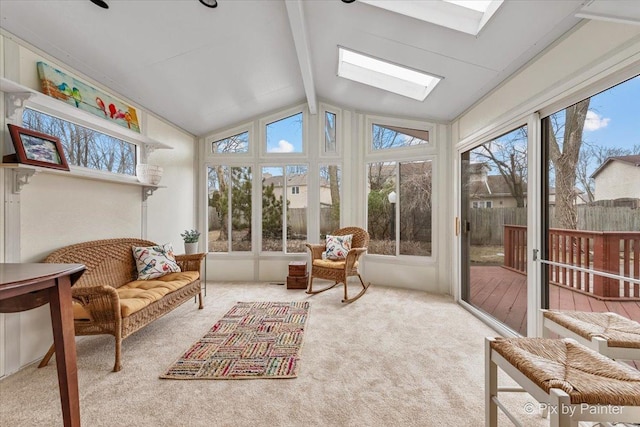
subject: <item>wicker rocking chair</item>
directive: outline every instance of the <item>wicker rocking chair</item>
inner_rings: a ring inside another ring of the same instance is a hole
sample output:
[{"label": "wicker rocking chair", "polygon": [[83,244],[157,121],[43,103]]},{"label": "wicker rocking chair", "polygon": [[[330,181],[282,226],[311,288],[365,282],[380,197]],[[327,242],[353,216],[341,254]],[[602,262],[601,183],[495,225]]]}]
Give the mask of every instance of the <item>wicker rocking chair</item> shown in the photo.
[{"label": "wicker rocking chair", "polygon": [[[370,283],[364,283],[358,271],[358,261],[363,254],[366,253],[369,240],[369,235],[367,231],[361,228],[355,227],[346,227],[335,231],[331,234],[337,236],[352,235],[352,247],[344,260],[331,260],[322,258],[322,254],[326,249],[326,244],[306,244],[310,251],[311,257],[311,269],[308,287],[307,294],[316,294],[332,288],[341,283],[344,285],[344,296],[343,303],[350,303],[361,297],[369,287]],[[355,296],[351,298],[348,297],[348,292],[347,279],[351,276],[357,276],[363,289]],[[313,290],[313,282],[314,278],[329,280],[335,282],[331,285],[319,290]]]}]

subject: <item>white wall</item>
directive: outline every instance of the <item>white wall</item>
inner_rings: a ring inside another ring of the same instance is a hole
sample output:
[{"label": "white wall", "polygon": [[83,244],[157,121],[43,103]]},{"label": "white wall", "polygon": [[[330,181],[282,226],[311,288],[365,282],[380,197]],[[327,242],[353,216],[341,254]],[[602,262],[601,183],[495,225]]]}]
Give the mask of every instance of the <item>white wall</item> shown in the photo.
[{"label": "white wall", "polygon": [[636,166],[620,161],[610,161],[608,165],[598,173],[595,179],[595,183],[594,200],[607,200],[621,198],[640,198],[640,167]]},{"label": "white wall", "polygon": [[[556,99],[567,95],[579,85],[572,79],[590,69],[594,73],[604,71],[611,66],[603,59],[614,58],[623,50],[634,50],[640,34],[640,26],[599,21],[589,21],[557,42],[498,88],[459,117],[452,125],[457,129],[459,140],[464,140],[488,127],[492,127],[519,114],[527,114]],[[628,57],[628,53],[622,53],[621,60]]]},{"label": "white wall", "polygon": [[[142,187],[113,182],[85,179],[76,176],[42,172],[34,175],[18,195],[12,194],[8,185],[1,185],[2,201],[20,204],[19,216],[15,218],[15,209],[0,208],[0,222],[3,232],[0,236],[0,261],[40,262],[49,252],[66,245],[96,239],[124,237],[143,237],[160,242],[173,242],[177,252],[183,251],[180,231],[195,226],[194,187],[194,169],[195,137],[139,108],[143,133],[174,148],[170,150],[158,150],[150,156],[149,161],[165,167],[161,185],[168,187],[159,189],[144,202]],[[2,316],[0,338],[0,375],[10,373],[38,359],[45,353],[52,341],[48,305],[27,312]],[[67,66],[7,34],[0,36],[2,51],[3,77],[37,91],[40,87],[35,62],[43,60],[107,92],[111,92],[86,76],[79,75]],[[7,119],[3,111],[0,146],[11,146],[5,123],[19,121]],[[135,106],[120,94],[112,93],[117,97]],[[13,228],[5,229],[7,221],[13,222]],[[8,176],[3,170],[0,185]]]},{"label": "white wall", "polygon": [[[195,159],[196,155],[195,140],[193,136],[147,114],[147,136],[173,147],[169,150],[162,149],[154,151],[149,158],[149,162],[163,166],[164,172],[160,185],[168,187],[158,189],[147,201],[147,238],[158,243],[172,243],[176,253],[184,253],[184,244],[180,235],[184,230],[197,228],[196,215],[196,186]],[[204,251],[204,247],[199,248]]]}]

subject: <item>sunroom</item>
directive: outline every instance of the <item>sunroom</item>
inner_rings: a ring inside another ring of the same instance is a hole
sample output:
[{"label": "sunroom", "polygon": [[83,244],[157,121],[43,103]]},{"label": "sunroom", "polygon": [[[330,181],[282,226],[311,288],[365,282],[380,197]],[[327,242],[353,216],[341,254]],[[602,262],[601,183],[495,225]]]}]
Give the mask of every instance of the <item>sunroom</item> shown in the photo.
[{"label": "sunroom", "polygon": [[[640,14],[637,2],[624,0],[358,1],[321,0],[27,1],[3,0],[0,6],[0,112],[3,162],[0,166],[0,262],[37,264],[58,248],[99,239],[134,238],[172,244],[176,253],[184,252],[182,233],[199,230],[197,252],[203,254],[201,274],[205,307],[203,315],[189,302],[123,341],[123,370],[109,374],[113,342],[110,336],[77,337],[81,411],[86,425],[206,425],[208,417],[220,416],[210,425],[384,425],[400,419],[403,425],[459,425],[483,419],[483,395],[464,396],[456,391],[468,385],[482,387],[482,336],[542,337],[542,309],[612,312],[640,322]],[[210,380],[202,393],[221,393],[212,404],[196,390],[159,377],[154,368],[135,374],[144,363],[169,365],[237,301],[309,301],[311,322],[324,323],[322,335],[305,338],[300,376],[308,369],[308,390],[268,385],[248,386],[259,408],[240,409],[253,400]],[[54,365],[35,368],[53,342],[49,306],[0,315],[0,398],[11,403],[0,411],[0,425],[49,425],[61,423]],[[311,296],[285,286],[291,262],[311,263],[306,243],[317,244],[341,227],[361,227],[371,238],[357,269],[371,288],[353,304],[341,304],[341,289]],[[49,135],[60,140],[59,154],[69,167],[22,162],[8,125]],[[389,364],[400,353],[384,340],[400,326],[415,328],[414,337],[396,343],[414,354],[397,383],[369,373],[367,351]],[[139,414],[120,400],[129,399],[136,404],[177,393],[186,410],[198,412],[190,424],[174,414]],[[349,363],[350,375],[366,377],[342,387],[324,378],[341,367],[315,369],[328,364],[334,351],[361,363]],[[430,366],[468,373],[436,387],[438,392],[427,391],[435,378],[419,374]],[[46,408],[30,405],[18,411],[30,383],[48,386]],[[320,407],[296,399],[297,412],[283,404],[268,409],[266,392],[306,401],[322,394]],[[160,182],[139,182],[140,164],[161,167]],[[109,424],[108,398],[125,412]],[[353,414],[328,397],[332,392],[353,406]],[[352,396],[371,387],[373,405]],[[225,399],[237,399],[229,413],[216,412]],[[533,425],[546,425],[536,414],[521,413]],[[66,81],[91,89],[80,97]],[[451,409],[468,398],[469,412]],[[144,353],[165,352],[149,363]],[[523,397],[509,403],[521,409],[527,400]],[[351,346],[333,341],[343,334]],[[305,349],[311,347],[308,364],[305,368]],[[437,324],[439,336],[427,326]]]}]

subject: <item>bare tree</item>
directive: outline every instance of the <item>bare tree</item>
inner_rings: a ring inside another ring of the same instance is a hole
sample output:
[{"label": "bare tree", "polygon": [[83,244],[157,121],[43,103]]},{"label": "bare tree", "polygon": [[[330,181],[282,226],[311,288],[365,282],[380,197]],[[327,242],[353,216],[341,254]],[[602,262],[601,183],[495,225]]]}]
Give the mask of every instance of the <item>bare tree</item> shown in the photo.
[{"label": "bare tree", "polygon": [[68,163],[78,166],[118,173],[133,175],[135,171],[135,145],[85,127],[29,109],[25,109],[23,115],[23,122],[24,126],[59,138],[63,147]]},{"label": "bare tree", "polygon": [[246,152],[248,148],[248,138],[249,136],[248,131],[240,134],[236,135],[217,141],[213,142],[213,152],[222,153],[227,153]]},{"label": "bare tree", "polygon": [[496,168],[504,180],[512,196],[516,201],[517,207],[524,207],[526,198],[527,156],[527,131],[526,127],[522,127],[512,132],[491,141],[479,147],[474,151],[474,155],[481,160],[487,160],[490,164]]},{"label": "bare tree", "polygon": [[[548,130],[548,142],[550,159],[554,166],[556,194],[555,225],[560,228],[571,229],[577,229],[577,214],[575,206],[575,188],[577,177],[577,169],[583,138],[584,125],[590,102],[590,97],[565,109],[564,124]],[[559,122],[556,114],[551,124]],[[560,138],[561,129],[563,126],[563,131]]]},{"label": "bare tree", "polygon": [[226,241],[228,238],[228,202],[229,204],[228,185],[229,178],[228,169],[226,166],[217,165],[210,168],[209,167],[208,180],[210,192],[209,205],[215,208],[220,220],[220,231],[218,239],[220,241]]},{"label": "bare tree", "polygon": [[427,228],[430,223],[432,204],[432,165],[430,161],[417,161],[415,162],[404,162],[399,164],[400,192],[400,199],[402,200],[400,212],[400,233],[402,240],[410,241],[419,240],[419,234]]}]

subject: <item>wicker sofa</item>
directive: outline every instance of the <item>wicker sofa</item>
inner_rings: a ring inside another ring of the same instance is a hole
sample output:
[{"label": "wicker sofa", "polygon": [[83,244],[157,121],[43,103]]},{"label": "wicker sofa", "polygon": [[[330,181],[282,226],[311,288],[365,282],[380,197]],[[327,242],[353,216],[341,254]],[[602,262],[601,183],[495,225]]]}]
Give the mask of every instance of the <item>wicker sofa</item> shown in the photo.
[{"label": "wicker sofa", "polygon": [[[181,272],[167,274],[153,280],[137,280],[137,270],[131,247],[141,247],[156,246],[155,242],[139,239],[121,238],[85,242],[64,247],[53,252],[45,258],[45,262],[54,263],[81,263],[87,267],[83,275],[72,288],[75,332],[76,336],[109,334],[115,337],[115,363],[113,372],[121,370],[121,343],[123,339],[197,295],[199,299],[199,308],[203,309],[203,304],[200,280],[200,269],[202,254],[175,256]],[[40,363],[39,367],[46,366],[54,351],[53,345]]]}]

